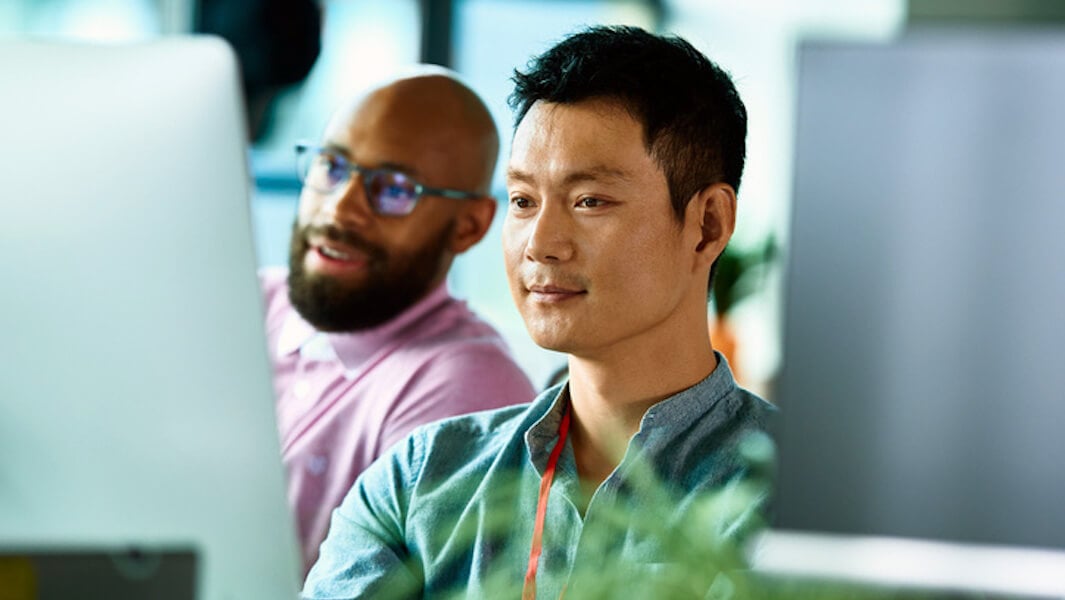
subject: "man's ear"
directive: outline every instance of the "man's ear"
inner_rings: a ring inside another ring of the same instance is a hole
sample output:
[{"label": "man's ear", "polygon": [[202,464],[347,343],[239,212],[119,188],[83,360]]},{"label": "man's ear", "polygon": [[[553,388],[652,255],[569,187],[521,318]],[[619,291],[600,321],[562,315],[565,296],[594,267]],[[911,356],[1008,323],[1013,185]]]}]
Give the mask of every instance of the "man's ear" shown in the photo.
[{"label": "man's ear", "polygon": [[449,247],[450,251],[456,255],[464,252],[481,240],[490,228],[497,206],[497,201],[491,197],[484,197],[464,201],[456,217],[455,226]]},{"label": "man's ear", "polygon": [[691,201],[688,207],[689,211],[695,213],[687,216],[696,219],[700,226],[700,236],[695,250],[698,255],[698,262],[709,267],[724,250],[735,229],[736,209],[737,204],[735,191],[730,184],[716,183],[700,190]]}]

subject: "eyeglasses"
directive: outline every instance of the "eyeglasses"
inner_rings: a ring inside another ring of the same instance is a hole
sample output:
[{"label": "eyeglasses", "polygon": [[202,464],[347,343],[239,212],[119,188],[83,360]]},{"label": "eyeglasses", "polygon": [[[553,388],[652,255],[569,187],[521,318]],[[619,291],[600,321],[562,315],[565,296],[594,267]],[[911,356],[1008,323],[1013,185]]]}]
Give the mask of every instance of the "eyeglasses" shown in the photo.
[{"label": "eyeglasses", "polygon": [[329,194],[345,186],[356,172],[361,176],[366,196],[374,211],[379,215],[402,216],[410,214],[423,196],[430,195],[454,199],[471,199],[483,197],[482,194],[457,190],[424,186],[402,172],[389,169],[373,169],[360,166],[350,161],[336,151],[304,143],[296,144],[298,176],[303,184],[320,193]]}]

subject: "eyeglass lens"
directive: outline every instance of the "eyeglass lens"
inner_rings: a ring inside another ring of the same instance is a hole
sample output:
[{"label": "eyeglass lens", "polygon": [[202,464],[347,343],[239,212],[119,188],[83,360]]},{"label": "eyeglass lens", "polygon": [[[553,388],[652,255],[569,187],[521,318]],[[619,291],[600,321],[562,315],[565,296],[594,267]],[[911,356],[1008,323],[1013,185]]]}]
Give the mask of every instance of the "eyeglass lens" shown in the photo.
[{"label": "eyeglass lens", "polygon": [[401,215],[410,214],[418,200],[415,183],[402,173],[387,171],[373,171],[363,176],[368,196],[374,204],[376,209],[382,214]]},{"label": "eyeglass lens", "polygon": [[[361,172],[365,192],[374,209],[381,214],[392,215],[406,215],[412,211],[418,200],[417,184],[404,174],[395,171],[366,169]],[[351,176],[351,170],[347,161],[333,153],[326,151],[321,151],[305,157],[304,184],[324,193],[332,192],[345,183]]]}]

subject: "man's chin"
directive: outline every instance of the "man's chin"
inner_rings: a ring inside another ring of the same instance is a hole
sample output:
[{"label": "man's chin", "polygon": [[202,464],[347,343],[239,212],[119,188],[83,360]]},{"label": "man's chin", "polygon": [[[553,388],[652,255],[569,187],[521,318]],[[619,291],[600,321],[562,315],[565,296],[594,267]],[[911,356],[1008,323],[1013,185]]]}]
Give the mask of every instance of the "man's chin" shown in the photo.
[{"label": "man's chin", "polygon": [[568,335],[563,332],[557,331],[553,331],[535,330],[531,327],[527,327],[531,339],[539,346],[547,350],[564,353],[570,353],[573,349],[575,345]]},{"label": "man's chin", "polygon": [[288,281],[290,303],[303,319],[320,331],[335,333],[347,332],[370,327],[376,323],[365,323],[364,318],[372,312],[361,309],[367,303],[366,282],[351,282],[331,274],[309,273],[301,269],[296,271],[290,271]]},{"label": "man's chin", "polygon": [[[361,294],[368,288],[368,276],[365,272],[354,275],[346,273],[338,273],[327,271],[303,269],[300,274],[304,285],[329,289],[330,293],[349,294]],[[289,283],[292,286],[291,272]]]}]

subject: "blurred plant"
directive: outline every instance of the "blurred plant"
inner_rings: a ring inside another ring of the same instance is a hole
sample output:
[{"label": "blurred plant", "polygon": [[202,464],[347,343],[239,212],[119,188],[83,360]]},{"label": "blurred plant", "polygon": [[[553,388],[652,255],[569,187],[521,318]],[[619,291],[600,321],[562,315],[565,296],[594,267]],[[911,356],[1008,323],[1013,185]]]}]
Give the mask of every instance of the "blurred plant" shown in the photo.
[{"label": "blurred plant", "polygon": [[[583,561],[576,564],[569,575],[563,597],[567,600],[601,600],[621,598],[718,599],[763,598],[757,582],[747,569],[743,546],[764,524],[760,517],[766,505],[774,453],[772,440],[764,433],[752,434],[740,447],[740,463],[745,465],[742,475],[715,489],[702,492],[682,492],[658,478],[653,467],[645,462],[630,462],[625,473],[625,493],[620,500],[600,502],[595,507],[595,518],[585,522],[581,535]],[[505,547],[515,525],[512,512],[504,510],[490,510],[455,530],[444,532],[472,545],[494,537]],[[521,565],[499,555],[495,566],[480,583],[475,596],[493,598],[520,598],[524,557],[527,549],[520,548]],[[512,489],[494,493],[496,507],[517,506],[516,495],[528,492],[516,479]],[[652,563],[627,560],[634,548]],[[470,590],[457,590],[451,598],[466,598]]]},{"label": "blurred plant", "polygon": [[712,291],[716,314],[720,317],[727,315],[732,308],[741,301],[761,288],[766,274],[778,256],[778,247],[774,236],[770,235],[759,246],[744,250],[730,243],[718,259],[717,271],[713,282]]},{"label": "blurred plant", "polygon": [[[583,558],[565,578],[567,582],[561,598],[568,600],[661,599],[678,600],[879,600],[888,598],[913,600],[938,597],[920,592],[872,587],[851,583],[810,579],[774,577],[748,569],[746,546],[765,525],[764,514],[775,456],[773,441],[766,433],[752,433],[741,443],[737,459],[742,475],[721,486],[701,492],[684,492],[659,478],[651,464],[640,462],[627,463],[623,497],[595,504],[595,518],[586,520],[580,535]],[[451,568],[477,582],[472,589],[461,583],[457,589],[425,591],[425,596],[455,600],[467,598],[520,598],[528,548],[511,545],[515,530],[514,510],[531,489],[518,475],[504,490],[494,486],[489,510],[476,509],[476,518],[462,518],[470,505],[438,498],[434,509],[455,508],[456,528],[441,527],[433,533],[449,544],[493,546],[497,550],[484,559],[493,563],[489,569],[476,568],[459,557]],[[422,557],[410,557],[410,573],[420,573]],[[632,549],[639,549],[640,560],[632,560]],[[405,590],[394,598],[410,597]]]}]

